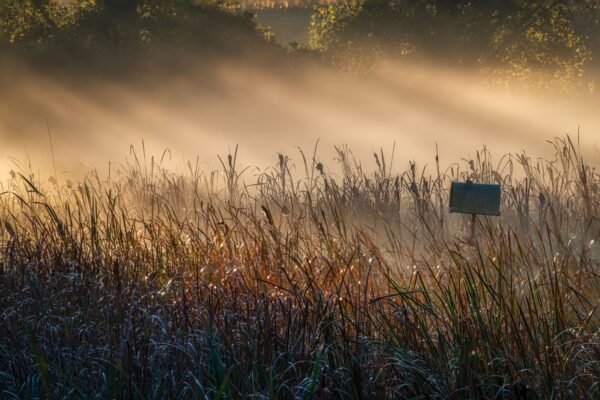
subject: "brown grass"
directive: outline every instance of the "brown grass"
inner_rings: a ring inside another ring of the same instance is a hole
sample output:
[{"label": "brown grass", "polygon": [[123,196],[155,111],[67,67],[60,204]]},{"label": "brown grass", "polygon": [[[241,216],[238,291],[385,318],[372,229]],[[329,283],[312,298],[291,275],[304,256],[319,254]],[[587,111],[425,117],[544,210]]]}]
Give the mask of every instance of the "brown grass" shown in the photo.
[{"label": "brown grass", "polygon": [[[533,160],[524,155],[504,157],[494,162],[488,151],[444,169],[437,162],[428,167],[411,164],[404,173],[394,174],[393,155],[375,154],[375,170],[369,173],[346,148],[337,148],[338,160],[332,165],[318,160],[318,155],[300,153],[296,162],[281,154],[275,166],[265,171],[242,170],[236,162],[237,152],[221,158],[223,171],[206,173],[190,162],[187,174],[169,172],[157,160],[136,159],[106,178],[92,172],[81,183],[41,183],[29,172],[16,173],[4,186],[0,200],[0,388],[4,398],[370,398],[598,398],[600,394],[600,321],[596,312],[600,301],[600,175],[581,158],[577,145],[567,138],[551,141],[557,153],[554,160]],[[476,241],[468,240],[468,218],[447,213],[449,181],[466,178],[503,184],[502,217],[478,218]]]}]

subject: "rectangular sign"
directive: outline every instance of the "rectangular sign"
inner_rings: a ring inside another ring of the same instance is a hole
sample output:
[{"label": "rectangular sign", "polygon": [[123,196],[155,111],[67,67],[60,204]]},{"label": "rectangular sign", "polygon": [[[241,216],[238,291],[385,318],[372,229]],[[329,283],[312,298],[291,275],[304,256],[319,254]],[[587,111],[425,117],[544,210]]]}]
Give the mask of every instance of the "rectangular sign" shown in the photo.
[{"label": "rectangular sign", "polygon": [[460,213],[486,215],[492,215],[496,216],[500,215],[501,186],[497,184],[489,184],[477,183],[466,181],[468,182],[452,182],[450,192],[450,213]]}]

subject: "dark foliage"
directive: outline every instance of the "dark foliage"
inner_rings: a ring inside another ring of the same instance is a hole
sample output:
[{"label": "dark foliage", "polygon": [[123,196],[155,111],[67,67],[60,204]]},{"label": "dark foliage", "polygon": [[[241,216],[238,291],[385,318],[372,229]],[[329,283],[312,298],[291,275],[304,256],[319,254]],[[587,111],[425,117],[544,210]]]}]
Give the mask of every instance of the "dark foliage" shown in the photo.
[{"label": "dark foliage", "polygon": [[8,0],[0,7],[0,43],[4,51],[23,56],[53,60],[58,63],[83,62],[113,63],[123,59],[130,63],[133,59],[154,63],[182,55],[202,58],[208,55],[222,55],[277,51],[276,47],[270,40],[267,30],[256,24],[250,13],[241,12],[238,8],[218,5],[203,5],[187,0],[177,1],[131,0],[78,1],[62,6],[48,0]]},{"label": "dark foliage", "polygon": [[345,64],[367,63],[379,57],[392,56],[415,60],[428,59],[440,63],[490,69],[491,79],[516,78],[529,81],[532,71],[546,73],[547,86],[559,87],[571,84],[581,78],[598,44],[598,2],[588,2],[580,4],[565,1],[519,1],[468,1],[416,0],[398,1],[368,0],[363,3],[319,7],[313,17],[311,31],[311,47],[327,52]]}]

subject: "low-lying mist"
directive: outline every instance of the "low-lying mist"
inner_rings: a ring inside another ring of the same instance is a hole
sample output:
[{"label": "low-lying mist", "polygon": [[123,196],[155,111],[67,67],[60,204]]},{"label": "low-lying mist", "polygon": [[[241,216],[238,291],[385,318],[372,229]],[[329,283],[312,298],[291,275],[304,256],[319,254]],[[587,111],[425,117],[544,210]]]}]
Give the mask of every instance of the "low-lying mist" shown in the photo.
[{"label": "low-lying mist", "polygon": [[298,165],[301,161],[297,146],[310,155],[318,141],[318,158],[327,168],[334,155],[334,145],[347,145],[366,166],[372,164],[372,153],[382,148],[390,156],[395,143],[395,166],[404,168],[411,159],[420,164],[433,162],[438,147],[442,166],[472,156],[485,145],[496,156],[522,150],[533,156],[551,157],[553,149],[544,140],[568,134],[579,138],[582,152],[593,165],[600,159],[600,116],[597,112],[599,98],[590,96],[571,97],[509,91],[483,84],[481,76],[470,71],[449,70],[428,65],[383,64],[366,73],[351,75],[317,65],[271,68],[256,64],[216,63],[210,66],[198,61],[184,69],[141,72],[134,82],[96,77],[82,73],[71,79],[61,78],[15,66],[4,66],[0,71],[0,173],[5,177],[11,169],[27,171],[29,159],[34,173],[46,177],[52,176],[55,162],[58,177],[74,176],[94,168],[105,173],[110,161],[120,163],[130,154],[130,145],[141,153],[143,140],[146,155],[160,158],[166,148],[171,150],[167,158],[174,168],[184,167],[186,160],[197,160],[208,169],[219,168],[218,157],[239,146],[239,162],[245,166],[265,167],[273,164],[278,152],[289,155]]}]

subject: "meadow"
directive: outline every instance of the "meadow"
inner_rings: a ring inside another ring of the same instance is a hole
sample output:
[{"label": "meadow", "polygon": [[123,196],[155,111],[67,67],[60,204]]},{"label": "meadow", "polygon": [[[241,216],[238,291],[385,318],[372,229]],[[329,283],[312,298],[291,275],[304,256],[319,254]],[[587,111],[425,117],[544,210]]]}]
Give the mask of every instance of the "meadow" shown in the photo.
[{"label": "meadow", "polygon": [[[164,167],[163,157],[132,150],[130,160],[104,174],[92,171],[77,183],[56,176],[47,182],[25,165],[12,171],[0,190],[0,388],[1,398],[129,398],[426,399],[497,399],[600,398],[600,173],[582,157],[577,138],[566,137],[539,144],[553,149],[556,157],[543,161],[518,152],[502,156],[483,148],[475,157],[443,166],[437,155],[426,165],[395,159],[391,151],[377,152],[371,160],[356,160],[348,146],[336,148],[336,160],[320,159],[318,151],[278,156],[271,168],[260,170],[239,164],[238,149],[220,157],[220,170],[203,170],[199,162],[190,162],[186,173]],[[448,189],[452,179],[502,183],[501,217],[478,217],[475,238],[470,238],[470,217],[448,213]]]},{"label": "meadow", "polygon": [[[600,399],[600,176],[599,165],[600,0],[465,0],[255,1],[141,0],[0,0],[0,399]],[[501,216],[475,218],[448,212],[450,182],[467,180],[502,185]]]}]

